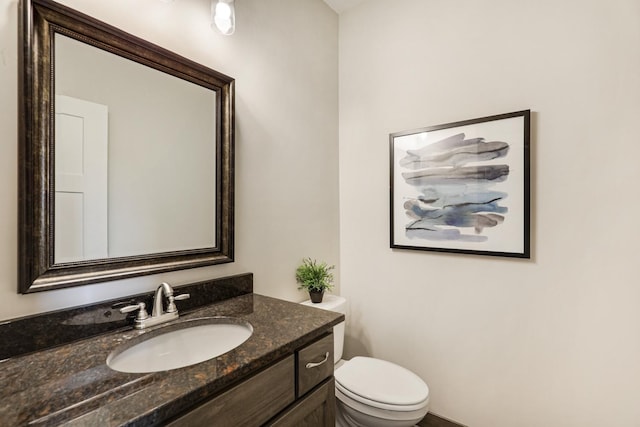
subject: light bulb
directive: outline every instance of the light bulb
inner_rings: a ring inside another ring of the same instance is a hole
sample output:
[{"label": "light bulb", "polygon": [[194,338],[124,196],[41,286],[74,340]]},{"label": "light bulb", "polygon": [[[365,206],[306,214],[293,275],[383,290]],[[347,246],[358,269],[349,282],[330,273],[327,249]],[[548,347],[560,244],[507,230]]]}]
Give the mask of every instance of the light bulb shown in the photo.
[{"label": "light bulb", "polygon": [[220,19],[226,19],[226,20],[230,19],[231,15],[231,10],[230,6],[226,3],[222,2],[220,2],[216,4],[215,9],[215,16],[219,18]]},{"label": "light bulb", "polygon": [[223,35],[230,35],[234,33],[235,29],[235,13],[234,0],[212,0],[212,7],[213,23]]}]

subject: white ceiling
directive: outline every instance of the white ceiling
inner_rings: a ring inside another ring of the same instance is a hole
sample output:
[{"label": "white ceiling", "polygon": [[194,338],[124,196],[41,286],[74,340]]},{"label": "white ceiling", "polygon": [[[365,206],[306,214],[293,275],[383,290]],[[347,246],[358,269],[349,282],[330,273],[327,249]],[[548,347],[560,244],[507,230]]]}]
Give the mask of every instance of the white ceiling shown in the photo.
[{"label": "white ceiling", "polygon": [[339,14],[340,13],[350,8],[367,0],[324,0],[329,6]]}]

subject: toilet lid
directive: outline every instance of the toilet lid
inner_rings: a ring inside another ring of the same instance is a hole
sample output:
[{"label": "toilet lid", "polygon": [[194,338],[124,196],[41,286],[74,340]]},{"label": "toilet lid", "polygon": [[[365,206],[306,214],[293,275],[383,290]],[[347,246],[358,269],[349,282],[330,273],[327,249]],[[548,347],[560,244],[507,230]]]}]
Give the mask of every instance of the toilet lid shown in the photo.
[{"label": "toilet lid", "polygon": [[387,361],[366,357],[355,357],[336,370],[334,375],[338,386],[354,395],[360,396],[367,400],[384,404],[404,406],[422,404],[429,396],[429,389],[422,379],[407,369]]}]

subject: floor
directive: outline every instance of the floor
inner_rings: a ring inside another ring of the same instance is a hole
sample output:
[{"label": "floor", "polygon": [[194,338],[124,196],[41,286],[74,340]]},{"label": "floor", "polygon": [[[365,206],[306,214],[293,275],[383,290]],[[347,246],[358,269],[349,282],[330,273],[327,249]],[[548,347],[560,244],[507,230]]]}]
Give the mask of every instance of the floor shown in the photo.
[{"label": "floor", "polygon": [[418,423],[418,427],[464,427],[464,426],[437,416],[433,414],[429,413],[422,421]]}]

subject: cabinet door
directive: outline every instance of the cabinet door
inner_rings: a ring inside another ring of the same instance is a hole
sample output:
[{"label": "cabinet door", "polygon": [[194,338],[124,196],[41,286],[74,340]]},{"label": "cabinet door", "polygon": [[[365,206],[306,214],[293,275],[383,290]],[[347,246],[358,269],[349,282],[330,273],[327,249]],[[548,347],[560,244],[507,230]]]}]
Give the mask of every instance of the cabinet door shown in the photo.
[{"label": "cabinet door", "polygon": [[335,382],[333,376],[330,379],[302,399],[297,402],[284,414],[271,423],[266,424],[271,427],[335,427]]},{"label": "cabinet door", "polygon": [[272,366],[207,402],[201,405],[168,424],[169,427],[219,426],[223,427],[234,426],[252,427],[261,425],[294,401],[295,397],[294,376],[294,357],[290,356],[284,360]]}]

